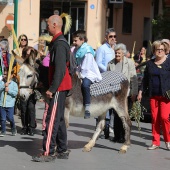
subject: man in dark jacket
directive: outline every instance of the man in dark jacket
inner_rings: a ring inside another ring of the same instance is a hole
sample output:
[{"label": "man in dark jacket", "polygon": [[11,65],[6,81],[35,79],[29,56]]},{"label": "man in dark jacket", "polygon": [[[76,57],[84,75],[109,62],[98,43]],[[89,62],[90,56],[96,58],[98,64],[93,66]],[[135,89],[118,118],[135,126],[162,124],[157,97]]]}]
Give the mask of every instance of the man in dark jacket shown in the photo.
[{"label": "man in dark jacket", "polygon": [[[50,101],[46,119],[46,127],[44,136],[43,141],[43,147],[44,153],[38,156],[33,156],[33,160],[37,162],[50,162],[56,158],[61,159],[68,159],[69,155],[69,151],[67,149],[67,134],[65,122],[64,117],[65,101],[68,91],[72,88],[71,79],[68,69],[68,65],[69,59],[70,49],[61,31],[63,23],[62,18],[57,15],[52,15],[48,20],[48,29],[53,38],[50,45],[50,54],[49,77],[49,88],[46,93],[46,94]],[[57,153],[56,155],[55,147],[57,143]]]}]

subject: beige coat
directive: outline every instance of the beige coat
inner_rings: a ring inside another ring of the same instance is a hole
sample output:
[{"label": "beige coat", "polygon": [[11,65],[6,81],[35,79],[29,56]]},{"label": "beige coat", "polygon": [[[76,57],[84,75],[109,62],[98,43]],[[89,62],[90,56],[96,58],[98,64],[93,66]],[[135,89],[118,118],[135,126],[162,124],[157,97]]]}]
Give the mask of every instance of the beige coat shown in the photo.
[{"label": "beige coat", "polygon": [[[124,57],[123,60],[123,65],[122,72],[127,78],[130,84],[130,94],[128,95],[137,95],[138,93],[138,83],[136,71],[134,63],[131,59]],[[110,71],[116,71],[115,68],[115,59],[111,60],[108,64],[107,70]]]}]

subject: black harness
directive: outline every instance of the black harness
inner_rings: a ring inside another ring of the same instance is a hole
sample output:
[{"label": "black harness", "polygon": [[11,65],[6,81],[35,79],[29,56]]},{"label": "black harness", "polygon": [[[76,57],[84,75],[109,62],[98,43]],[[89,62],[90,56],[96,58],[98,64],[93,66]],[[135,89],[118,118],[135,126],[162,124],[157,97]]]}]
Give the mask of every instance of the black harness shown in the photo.
[{"label": "black harness", "polygon": [[19,89],[23,88],[36,89],[32,86],[20,86],[19,88],[21,88]]}]

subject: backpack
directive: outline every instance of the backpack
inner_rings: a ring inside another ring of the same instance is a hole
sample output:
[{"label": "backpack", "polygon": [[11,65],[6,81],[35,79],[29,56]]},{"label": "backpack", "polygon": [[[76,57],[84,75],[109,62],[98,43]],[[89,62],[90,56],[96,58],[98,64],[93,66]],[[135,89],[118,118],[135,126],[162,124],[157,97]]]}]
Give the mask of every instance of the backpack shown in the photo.
[{"label": "backpack", "polygon": [[[69,53],[70,56],[68,57],[69,59],[68,63],[69,61],[68,69],[71,76],[74,75],[75,72],[77,67],[76,60],[75,56],[74,58],[74,53],[70,50],[70,55]],[[69,50],[70,48],[70,47],[68,43],[65,39],[59,39],[56,41],[63,41],[69,46]]]}]

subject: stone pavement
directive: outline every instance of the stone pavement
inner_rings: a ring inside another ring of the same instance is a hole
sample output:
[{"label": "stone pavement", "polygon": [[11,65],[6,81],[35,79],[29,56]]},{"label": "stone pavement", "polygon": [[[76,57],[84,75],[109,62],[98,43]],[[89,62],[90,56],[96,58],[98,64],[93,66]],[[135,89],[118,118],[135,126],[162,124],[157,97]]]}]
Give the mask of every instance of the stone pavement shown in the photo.
[{"label": "stone pavement", "polygon": [[36,130],[36,134],[32,137],[27,135],[23,136],[19,134],[21,127],[20,119],[16,115],[15,117],[18,133],[16,136],[12,136],[9,127],[9,123],[7,123],[7,135],[0,138],[0,170],[56,170],[88,170],[133,170],[170,170],[170,151],[166,151],[165,144],[161,138],[161,148],[157,150],[153,151],[149,151],[145,148],[151,144],[151,123],[140,123],[141,129],[141,135],[136,127],[136,122],[131,122],[133,123],[131,135],[131,146],[126,154],[118,154],[121,144],[111,142],[111,141],[103,139],[98,139],[95,146],[91,152],[86,153],[81,151],[83,147],[93,134],[95,127],[95,119],[91,118],[92,119],[85,120],[82,118],[74,117],[70,117],[70,126],[68,129],[68,146],[71,151],[70,156],[68,160],[55,160],[55,162],[45,163],[38,163],[31,160],[32,155],[40,153],[42,147],[41,124],[44,106],[44,103],[37,103],[37,119],[38,125]]}]

